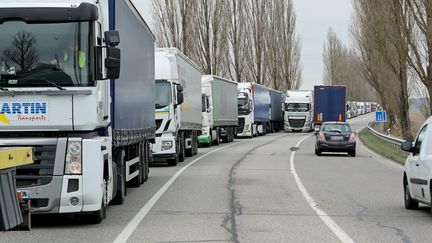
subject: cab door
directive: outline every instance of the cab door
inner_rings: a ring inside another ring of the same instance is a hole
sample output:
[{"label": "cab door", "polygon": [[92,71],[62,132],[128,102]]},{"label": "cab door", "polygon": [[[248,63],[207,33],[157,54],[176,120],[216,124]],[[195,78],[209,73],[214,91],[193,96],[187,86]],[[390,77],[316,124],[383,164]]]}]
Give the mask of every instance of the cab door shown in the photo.
[{"label": "cab door", "polygon": [[424,152],[422,150],[422,146],[427,127],[426,124],[419,132],[415,141],[413,152],[409,156],[407,160],[408,166],[407,164],[408,172],[408,177],[410,188],[414,198],[424,201],[424,191],[422,191],[422,186],[425,182],[420,177],[420,166],[423,162],[421,156]]},{"label": "cab door", "polygon": [[431,202],[430,184],[431,166],[431,157],[430,153],[431,152],[426,149],[430,146],[427,144],[431,143],[426,139],[428,132],[427,133],[428,129],[426,124],[422,129],[423,135],[422,135],[424,139],[423,140],[420,150],[419,167],[419,178],[418,182],[420,187],[421,199],[426,202]]}]

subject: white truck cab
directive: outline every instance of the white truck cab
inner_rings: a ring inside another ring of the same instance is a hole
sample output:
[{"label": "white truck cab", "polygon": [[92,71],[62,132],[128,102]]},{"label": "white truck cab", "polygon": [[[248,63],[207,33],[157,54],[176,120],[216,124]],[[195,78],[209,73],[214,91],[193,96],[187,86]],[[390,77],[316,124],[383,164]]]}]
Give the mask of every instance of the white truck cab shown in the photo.
[{"label": "white truck cab", "polygon": [[[431,199],[432,161],[432,117],[429,117],[418,133],[414,142],[407,141],[401,144],[401,149],[410,153],[405,163],[404,170],[403,184],[404,188],[404,195],[405,207],[408,209],[417,209],[419,202],[429,205],[432,205]],[[432,213],[432,206],[431,211]]]}]

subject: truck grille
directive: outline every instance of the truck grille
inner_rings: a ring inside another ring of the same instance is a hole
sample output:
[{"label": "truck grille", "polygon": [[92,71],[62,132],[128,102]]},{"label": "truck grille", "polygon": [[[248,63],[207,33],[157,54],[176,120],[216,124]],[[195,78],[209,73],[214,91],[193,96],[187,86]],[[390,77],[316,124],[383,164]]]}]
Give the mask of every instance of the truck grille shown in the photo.
[{"label": "truck grille", "polygon": [[295,128],[303,128],[305,123],[305,119],[289,119],[289,121],[290,127]]},{"label": "truck grille", "polygon": [[238,118],[238,124],[237,131],[235,132],[239,133],[243,133],[243,131],[245,123],[245,118],[241,117],[242,118]]},{"label": "truck grille", "polygon": [[19,167],[16,172],[17,183],[17,187],[22,187],[37,186],[44,185],[50,183],[53,177],[54,168],[56,151],[56,145],[44,145],[40,146],[34,146],[34,163],[32,164]]}]

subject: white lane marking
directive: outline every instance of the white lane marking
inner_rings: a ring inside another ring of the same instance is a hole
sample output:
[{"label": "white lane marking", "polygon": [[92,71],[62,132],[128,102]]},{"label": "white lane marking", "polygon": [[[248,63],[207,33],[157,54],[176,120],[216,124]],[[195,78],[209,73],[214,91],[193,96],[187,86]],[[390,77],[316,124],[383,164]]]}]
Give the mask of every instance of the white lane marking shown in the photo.
[{"label": "white lane marking", "polygon": [[[313,198],[309,194],[300,179],[295,169],[294,163],[295,151],[292,151],[290,158],[290,171],[294,178],[298,188],[307,202],[320,218],[335,235],[339,238],[341,242],[354,242],[331,218],[327,213],[319,208]],[[299,140],[295,146],[295,147],[299,147],[302,142],[310,136],[306,136]]]},{"label": "white lane marking", "polygon": [[130,237],[141,222],[145,217],[160,198],[168,189],[181,174],[189,167],[194,164],[198,161],[207,156],[225,148],[233,146],[251,140],[242,141],[227,145],[209,152],[199,157],[192,161],[188,164],[177,171],[153,196],[140,210],[135,216],[122,231],[113,242],[116,243],[125,243]]}]

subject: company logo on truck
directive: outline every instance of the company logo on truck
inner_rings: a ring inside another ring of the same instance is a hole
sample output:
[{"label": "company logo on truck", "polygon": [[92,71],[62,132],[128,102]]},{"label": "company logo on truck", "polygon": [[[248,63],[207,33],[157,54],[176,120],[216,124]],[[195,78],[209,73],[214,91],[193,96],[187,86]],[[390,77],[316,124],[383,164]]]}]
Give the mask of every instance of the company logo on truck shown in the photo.
[{"label": "company logo on truck", "polygon": [[13,122],[39,122],[48,120],[48,106],[47,102],[3,102],[0,107],[1,108],[0,113],[0,122],[10,125]]}]

